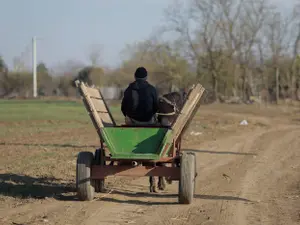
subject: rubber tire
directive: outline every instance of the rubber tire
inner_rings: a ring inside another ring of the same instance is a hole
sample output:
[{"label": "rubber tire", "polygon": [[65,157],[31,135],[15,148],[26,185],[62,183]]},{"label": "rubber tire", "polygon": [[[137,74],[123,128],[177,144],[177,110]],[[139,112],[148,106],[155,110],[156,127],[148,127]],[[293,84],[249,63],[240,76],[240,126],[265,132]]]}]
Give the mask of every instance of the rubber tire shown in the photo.
[{"label": "rubber tire", "polygon": [[90,201],[94,199],[95,193],[94,183],[92,179],[90,178],[91,174],[91,168],[94,158],[94,156],[92,152],[80,152],[77,157],[76,174],[76,183],[78,198],[83,201]]},{"label": "rubber tire", "polygon": [[[105,160],[105,153],[103,149],[97,149],[95,152],[95,159],[94,164],[99,165],[106,165]],[[105,179],[96,179],[98,180],[94,180],[95,192],[98,193],[104,193],[106,192],[105,187]]]},{"label": "rubber tire", "polygon": [[192,152],[183,152],[180,161],[180,172],[179,189],[178,200],[180,204],[191,204],[194,197],[195,185],[195,179],[196,165],[195,154]]},{"label": "rubber tire", "polygon": [[196,185],[197,181],[196,183],[196,177],[198,176],[197,167],[197,162],[195,153],[191,153],[194,154],[194,159],[195,163],[194,161],[195,165],[195,173],[194,177],[195,175],[194,182],[194,193],[195,195]]}]

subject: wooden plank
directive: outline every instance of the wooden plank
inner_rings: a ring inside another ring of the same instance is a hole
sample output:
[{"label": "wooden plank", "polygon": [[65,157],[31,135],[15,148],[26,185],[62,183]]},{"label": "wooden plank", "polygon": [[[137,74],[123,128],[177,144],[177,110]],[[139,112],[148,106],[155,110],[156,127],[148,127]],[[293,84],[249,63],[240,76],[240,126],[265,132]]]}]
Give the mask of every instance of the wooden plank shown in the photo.
[{"label": "wooden plank", "polygon": [[108,114],[108,112],[106,111],[100,111],[98,110],[95,112],[100,113]]},{"label": "wooden plank", "polygon": [[100,91],[98,89],[94,88],[88,87],[84,85],[87,92],[91,99],[92,98],[97,98],[102,99],[101,94],[100,96]]},{"label": "wooden plank", "polygon": [[91,99],[92,103],[94,106],[97,112],[98,111],[104,111],[108,112],[107,111],[106,107],[103,101],[99,99]]},{"label": "wooden plank", "polygon": [[192,120],[194,116],[200,105],[200,101],[203,94],[205,90],[202,86],[198,86],[198,90],[196,89],[195,88],[195,93],[197,93],[195,97],[194,96],[190,96],[195,98],[196,99],[192,101],[188,103],[187,102],[187,106],[191,106],[186,108],[187,113],[187,117],[183,119],[183,125],[180,126],[180,132],[182,132],[183,126],[184,126]]},{"label": "wooden plank", "polygon": [[103,101],[98,99],[91,99],[92,103],[94,106],[96,111],[94,112],[98,114],[101,119],[104,126],[105,127],[110,126],[114,126],[114,123]]},{"label": "wooden plank", "polygon": [[102,94],[101,96],[101,91],[95,88],[87,87],[84,83],[80,83],[78,87],[80,88],[80,92],[85,103],[86,108],[89,113],[95,127],[101,139],[101,128],[115,126],[115,123],[104,100]]},{"label": "wooden plank", "polygon": [[[195,113],[198,108],[198,103],[199,103],[203,93],[205,89],[201,86],[199,86],[195,88],[191,94],[188,102],[187,103],[185,108],[183,112],[187,116],[182,118],[183,125],[185,125],[188,121],[192,119],[191,115],[195,114]],[[178,123],[178,127],[179,125],[181,123]]]},{"label": "wooden plank", "polygon": [[203,86],[201,84],[197,84],[191,91],[189,94],[187,99],[179,115],[176,120],[171,127],[173,131],[173,137],[175,141],[183,131],[186,130],[186,125],[188,125],[192,119],[195,114],[197,109],[198,109],[200,100],[205,90]]},{"label": "wooden plank", "polygon": [[104,99],[104,98],[100,90],[99,91],[99,92],[105,106],[105,108],[108,113],[110,117],[111,122],[112,120],[112,125],[115,126],[116,126],[116,124],[115,120],[114,120],[110,110]]},{"label": "wooden plank", "polygon": [[103,140],[101,130],[99,127],[98,123],[95,118],[95,116],[91,113],[89,109],[90,109],[90,108],[89,104],[88,104],[86,99],[82,97],[83,102],[89,115],[96,130],[99,136],[100,140]]},{"label": "wooden plank", "polygon": [[95,99],[102,100],[102,99],[103,98],[99,97],[90,96],[91,99]]},{"label": "wooden plank", "polygon": [[110,116],[109,116],[108,112],[103,113],[99,112],[101,113],[98,113],[99,117],[102,119],[103,126],[106,127],[113,127],[115,126],[111,120]]},{"label": "wooden plank", "polygon": [[104,127],[102,122],[101,119],[97,113],[94,113],[97,111],[92,103],[87,87],[83,84],[85,83],[80,83],[80,86],[79,86],[81,90],[83,95],[82,96],[86,102],[87,106],[90,106],[86,108],[89,113],[92,113],[92,117],[93,116],[97,126],[98,126],[98,130],[99,129],[103,127]]}]

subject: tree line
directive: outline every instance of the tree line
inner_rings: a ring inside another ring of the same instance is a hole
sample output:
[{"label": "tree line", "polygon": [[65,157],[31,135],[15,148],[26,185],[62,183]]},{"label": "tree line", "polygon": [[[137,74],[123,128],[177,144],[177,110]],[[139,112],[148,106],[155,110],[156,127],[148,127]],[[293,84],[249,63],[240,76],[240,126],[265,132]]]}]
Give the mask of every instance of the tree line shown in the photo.
[{"label": "tree line", "polygon": [[[187,0],[182,2],[174,1],[164,12],[165,19],[163,24],[145,40],[125,46],[122,54],[123,60],[120,66],[114,69],[107,69],[96,63],[101,54],[93,51],[90,55],[91,65],[82,65],[69,68],[64,73],[54,76],[48,69],[44,63],[37,65],[38,95],[52,95],[75,96],[76,93],[70,81],[80,72],[89,76],[96,86],[115,86],[124,89],[133,79],[135,68],[142,65],[148,69],[150,82],[165,91],[171,91],[174,87],[181,88],[187,87],[193,83],[199,82],[206,87],[213,101],[224,101],[228,98],[233,97],[245,102],[250,101],[252,96],[261,96],[275,102],[282,98],[300,100],[300,4],[295,4],[291,11],[283,13],[268,1],[264,0]],[[21,96],[31,97],[32,93],[32,73],[25,71],[8,71],[3,59],[0,59],[0,88],[3,98],[13,92]],[[166,36],[172,37],[166,40]]]}]

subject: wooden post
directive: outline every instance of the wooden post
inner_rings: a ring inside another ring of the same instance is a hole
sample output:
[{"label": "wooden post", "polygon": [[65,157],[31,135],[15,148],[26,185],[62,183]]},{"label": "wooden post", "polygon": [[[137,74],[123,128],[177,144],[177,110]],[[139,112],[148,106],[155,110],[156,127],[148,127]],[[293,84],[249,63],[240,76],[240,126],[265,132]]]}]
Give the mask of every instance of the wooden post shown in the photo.
[{"label": "wooden post", "polygon": [[279,69],[280,68],[276,67],[276,102],[278,105],[279,101]]}]

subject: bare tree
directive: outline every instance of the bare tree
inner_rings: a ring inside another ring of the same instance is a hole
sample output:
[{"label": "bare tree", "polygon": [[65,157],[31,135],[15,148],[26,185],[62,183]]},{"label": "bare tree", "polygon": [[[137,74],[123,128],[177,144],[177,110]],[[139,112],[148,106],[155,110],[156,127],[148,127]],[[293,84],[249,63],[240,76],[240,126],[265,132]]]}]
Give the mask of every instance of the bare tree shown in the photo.
[{"label": "bare tree", "polygon": [[[276,98],[278,104],[280,90],[279,87],[286,85],[283,81],[283,76],[280,76],[280,60],[283,56],[283,52],[288,52],[290,43],[292,41],[291,30],[295,17],[294,16],[282,17],[281,13],[275,11],[271,13],[266,24],[266,28],[264,31],[267,41],[271,59],[269,68],[270,67],[273,74],[275,74]],[[281,81],[281,86],[280,84]]]},{"label": "bare tree", "polygon": [[[188,3],[186,10],[185,8],[177,2],[166,10],[166,17],[168,24],[168,29],[177,32],[185,43],[189,50],[188,56],[190,57],[193,63],[197,65],[196,68],[197,78],[202,79],[209,74],[210,78],[215,100],[218,100],[218,97],[220,70],[225,61],[223,49],[220,43],[220,34],[218,28],[218,24],[220,21],[222,16],[218,8],[217,1],[201,0],[193,0]],[[193,26],[197,27],[193,30],[190,28]]]},{"label": "bare tree", "polygon": [[89,57],[88,55],[88,57],[90,62],[92,66],[99,66],[102,60],[102,56],[103,48],[101,45],[97,45],[95,44],[90,47]]},{"label": "bare tree", "polygon": [[291,81],[291,91],[292,99],[295,100],[300,98],[300,24],[299,22],[298,28],[298,32],[293,48],[293,73],[292,71],[293,75]]},{"label": "bare tree", "polygon": [[[268,14],[268,6],[264,0],[260,0],[256,1],[255,0],[247,1],[239,0],[239,12],[235,15],[237,15],[238,23],[236,21],[235,31],[231,37],[234,37],[235,49],[235,59],[239,65],[240,71],[239,77],[240,83],[240,87],[244,101],[249,101],[250,94],[254,94],[254,82],[253,71],[256,67],[255,52],[255,48],[256,44],[260,42],[262,30],[265,21]],[[234,82],[237,82],[236,78]]]}]

